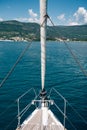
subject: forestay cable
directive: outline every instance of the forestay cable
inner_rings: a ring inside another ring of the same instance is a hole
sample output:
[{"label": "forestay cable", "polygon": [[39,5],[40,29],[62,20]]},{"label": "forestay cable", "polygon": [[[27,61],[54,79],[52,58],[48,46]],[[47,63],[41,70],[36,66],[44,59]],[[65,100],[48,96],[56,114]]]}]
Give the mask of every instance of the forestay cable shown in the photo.
[{"label": "forestay cable", "polygon": [[60,99],[62,99],[66,101],[66,102],[72,109],[80,118],[86,125],[87,123],[87,121],[81,116],[82,115],[78,113],[72,106],[68,101],[68,100],[65,99],[61,94],[62,93],[59,93],[53,86],[50,91],[49,95],[51,95],[53,89],[57,94],[58,95],[62,98]]},{"label": "forestay cable", "polygon": [[0,116],[3,116],[13,105],[14,107],[14,103],[16,103],[18,99],[20,100],[22,98],[27,94],[31,92],[29,91],[32,91],[32,89],[35,95],[35,98],[37,96],[36,92],[34,88],[31,88],[29,89],[24,93],[20,96],[11,104],[5,109],[7,110],[4,110],[1,114],[0,112]]},{"label": "forestay cable", "polygon": [[15,63],[10,70],[2,81],[0,85],[0,89],[2,87],[5,82],[14,70],[16,66],[22,58],[23,57],[25,53],[31,45],[32,43],[32,41],[31,41],[24,50],[23,50],[18,58]]},{"label": "forestay cable", "polygon": [[[80,69],[84,75],[85,76],[87,77],[87,73],[81,64],[79,60],[72,50],[71,49],[65,40],[63,40],[64,43],[67,48],[71,54],[73,58],[80,68]],[[53,22],[49,16],[48,17],[48,18],[53,26],[54,28],[55,26]]]},{"label": "forestay cable", "polygon": [[82,66],[79,60],[76,56],[74,52],[73,54],[73,52],[69,46],[66,42],[65,40],[64,43],[71,54],[73,58],[76,62],[80,68],[84,75],[85,76],[87,77],[87,73]]},{"label": "forestay cable", "polygon": [[[74,130],[78,130],[77,129],[74,125],[69,119],[66,115],[64,115],[64,114],[61,110],[54,101],[55,108],[56,107],[60,113],[64,116],[65,116],[65,117],[69,122],[74,129]],[[65,128],[65,127],[64,126],[64,128]]]}]

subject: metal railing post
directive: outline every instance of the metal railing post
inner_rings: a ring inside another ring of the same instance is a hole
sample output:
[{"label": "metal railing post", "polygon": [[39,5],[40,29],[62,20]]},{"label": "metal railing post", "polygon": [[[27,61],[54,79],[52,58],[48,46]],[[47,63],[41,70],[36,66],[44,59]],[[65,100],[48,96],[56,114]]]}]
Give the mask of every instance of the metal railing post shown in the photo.
[{"label": "metal railing post", "polygon": [[17,101],[18,107],[18,128],[20,128],[20,118],[21,120],[20,115],[20,109],[19,100],[20,102],[19,97]]},{"label": "metal railing post", "polygon": [[65,130],[66,120],[66,100],[64,98],[64,130]]}]

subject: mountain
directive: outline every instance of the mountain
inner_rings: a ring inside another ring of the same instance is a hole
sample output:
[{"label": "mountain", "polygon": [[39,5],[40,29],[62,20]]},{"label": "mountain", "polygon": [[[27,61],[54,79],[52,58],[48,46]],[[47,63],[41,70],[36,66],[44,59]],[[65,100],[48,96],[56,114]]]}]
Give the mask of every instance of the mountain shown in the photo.
[{"label": "mountain", "polygon": [[12,40],[10,39],[17,40],[22,40],[23,39],[28,40],[34,38],[32,39],[38,40],[39,38],[39,25],[35,23],[24,23],[16,21],[2,21],[4,22],[0,22],[0,40],[2,38],[3,39],[7,39]]},{"label": "mountain", "polygon": [[[40,28],[39,24],[35,23],[24,23],[13,20],[11,21],[6,21],[0,22],[0,39],[3,40],[7,40],[5,39],[12,40],[20,41],[23,40],[29,40],[34,39],[36,42],[36,40],[40,40]],[[47,39],[50,40],[60,40],[65,39],[65,40],[69,39],[67,40],[87,41],[87,25],[81,25],[79,26],[47,26]]]}]

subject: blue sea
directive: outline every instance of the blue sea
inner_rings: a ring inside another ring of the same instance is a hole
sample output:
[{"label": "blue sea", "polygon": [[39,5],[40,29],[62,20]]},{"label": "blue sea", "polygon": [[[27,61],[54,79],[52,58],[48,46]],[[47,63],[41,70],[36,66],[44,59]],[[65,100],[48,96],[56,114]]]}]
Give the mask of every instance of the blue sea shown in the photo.
[{"label": "blue sea", "polygon": [[[63,42],[47,42],[46,47],[46,53],[47,57],[46,62],[46,72],[45,87],[49,94],[50,89],[52,89],[51,97],[59,107],[61,109],[63,109],[64,105],[62,104],[64,103],[62,99],[58,96],[52,88],[54,87],[58,92],[64,96],[69,103],[69,105],[67,102],[66,113],[67,117],[66,122],[66,128],[69,130],[87,130],[87,79],[82,72],[70,53],[67,49]],[[17,101],[16,103],[17,98],[27,91],[31,88],[35,89],[37,94],[40,92],[41,88],[41,80],[40,49],[40,43],[38,42],[32,42],[32,44],[18,64],[12,73],[0,89],[0,130],[15,130],[17,126]],[[3,79],[9,71],[16,61],[20,54],[29,43],[27,42],[0,42],[0,83],[1,83]],[[79,60],[80,63],[83,67],[86,72],[87,72],[87,42],[68,42],[69,47],[70,47]],[[24,99],[20,101],[20,110],[21,110],[28,104],[29,104],[34,97],[35,96],[33,90],[31,90],[27,95],[22,98]],[[57,110],[56,111],[55,106],[51,106],[50,108],[51,108],[53,112],[59,120],[63,123],[63,117],[61,113]],[[23,117],[22,116],[21,122],[30,114],[35,107],[31,105],[31,107]]]}]

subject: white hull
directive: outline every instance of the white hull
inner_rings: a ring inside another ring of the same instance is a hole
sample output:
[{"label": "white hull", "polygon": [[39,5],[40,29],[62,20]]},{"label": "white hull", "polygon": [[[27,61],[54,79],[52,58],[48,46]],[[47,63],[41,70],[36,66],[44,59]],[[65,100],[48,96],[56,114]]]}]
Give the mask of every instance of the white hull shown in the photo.
[{"label": "white hull", "polygon": [[49,110],[47,111],[48,117],[48,121],[46,126],[45,127],[42,123],[42,119],[41,121],[42,117],[41,119],[42,115],[42,109],[38,109],[38,108],[23,122],[23,123],[19,129],[16,130],[64,130],[64,128],[62,124],[60,122],[54,115],[51,110]]}]

